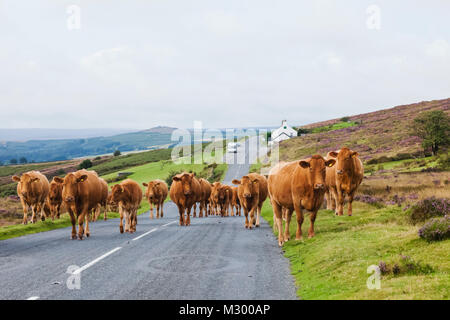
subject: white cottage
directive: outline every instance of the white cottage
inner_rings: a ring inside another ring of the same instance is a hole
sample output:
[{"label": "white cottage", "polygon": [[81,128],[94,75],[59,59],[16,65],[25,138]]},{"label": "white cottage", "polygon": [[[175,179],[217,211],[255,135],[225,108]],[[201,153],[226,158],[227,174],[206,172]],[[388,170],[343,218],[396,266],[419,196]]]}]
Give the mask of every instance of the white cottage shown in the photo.
[{"label": "white cottage", "polygon": [[272,143],[274,142],[278,142],[292,138],[297,136],[297,131],[292,128],[292,127],[288,125],[286,120],[282,120],[281,127],[272,131],[271,135],[271,139]]}]

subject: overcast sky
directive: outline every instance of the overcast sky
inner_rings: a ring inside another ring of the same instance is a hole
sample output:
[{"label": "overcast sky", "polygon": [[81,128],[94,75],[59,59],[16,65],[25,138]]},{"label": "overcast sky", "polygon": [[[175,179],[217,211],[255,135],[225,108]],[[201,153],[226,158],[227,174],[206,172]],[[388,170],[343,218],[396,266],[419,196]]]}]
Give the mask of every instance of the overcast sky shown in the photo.
[{"label": "overcast sky", "polygon": [[[227,0],[95,0],[32,0],[0,0],[0,94],[1,128],[127,128],[144,129],[159,125],[192,128],[194,120],[202,120],[205,127],[272,126],[287,118],[291,124],[303,124],[415,102],[450,97],[450,0],[412,1],[373,1]],[[77,23],[74,11],[67,12],[69,5],[76,5],[81,9],[80,29],[68,29]],[[369,5],[377,5],[380,10],[380,28],[376,29],[378,19]]]}]

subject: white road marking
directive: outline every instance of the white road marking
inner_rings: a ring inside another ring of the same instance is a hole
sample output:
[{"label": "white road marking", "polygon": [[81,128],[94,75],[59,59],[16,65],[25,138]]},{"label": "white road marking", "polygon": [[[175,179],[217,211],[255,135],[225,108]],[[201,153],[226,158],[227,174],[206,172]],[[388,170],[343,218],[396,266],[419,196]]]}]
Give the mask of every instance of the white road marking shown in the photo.
[{"label": "white road marking", "polygon": [[172,222],[162,225],[162,227],[164,227],[177,222],[178,221],[172,221]]},{"label": "white road marking", "polygon": [[115,252],[121,249],[123,247],[116,247],[116,248],[99,257],[87,264],[74,271],[73,274],[78,274],[92,266],[103,259]]},{"label": "white road marking", "polygon": [[31,297],[30,297],[26,300],[38,300],[39,298],[39,296],[33,296]]},{"label": "white road marking", "polygon": [[155,228],[151,230],[131,240],[133,241],[137,240],[157,230],[159,228]]}]

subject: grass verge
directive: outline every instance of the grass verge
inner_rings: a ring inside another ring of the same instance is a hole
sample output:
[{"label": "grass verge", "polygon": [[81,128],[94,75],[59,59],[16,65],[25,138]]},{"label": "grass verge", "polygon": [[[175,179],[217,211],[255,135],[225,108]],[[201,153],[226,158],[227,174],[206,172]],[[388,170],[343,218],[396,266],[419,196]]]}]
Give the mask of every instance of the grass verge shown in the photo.
[{"label": "grass verge", "polygon": [[[430,243],[418,238],[418,227],[405,223],[405,213],[395,205],[378,209],[366,204],[354,202],[353,217],[344,216],[336,217],[331,211],[320,210],[315,225],[316,237],[301,241],[291,240],[284,244],[283,249],[291,265],[291,270],[297,285],[297,294],[300,299],[448,299],[450,291],[450,261],[448,257],[450,250],[450,240]],[[381,289],[368,289],[366,283],[369,276],[366,269],[371,265],[378,265],[382,261],[391,265],[400,261],[402,256],[406,256],[420,265],[431,267],[432,272],[413,271],[396,275],[390,274],[381,276]],[[261,214],[273,227],[273,213],[270,204],[267,200]],[[296,221],[294,214],[290,227],[291,239],[295,239]],[[309,226],[309,215],[307,215],[303,227],[304,236]]]}]

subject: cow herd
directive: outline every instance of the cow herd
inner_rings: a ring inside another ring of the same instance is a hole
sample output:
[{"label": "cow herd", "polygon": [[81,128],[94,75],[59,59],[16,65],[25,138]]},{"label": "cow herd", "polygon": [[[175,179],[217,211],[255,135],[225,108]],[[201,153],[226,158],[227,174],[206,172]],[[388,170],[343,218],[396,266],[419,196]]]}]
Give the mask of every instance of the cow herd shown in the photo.
[{"label": "cow herd", "polygon": [[[206,217],[210,215],[231,216],[241,216],[242,209],[245,217],[245,228],[250,229],[260,226],[261,208],[268,196],[274,211],[274,222],[278,229],[278,241],[280,246],[290,239],[289,226],[292,214],[295,209],[297,224],[296,240],[302,238],[301,227],[305,210],[311,212],[308,236],[313,238],[315,218],[326,196],[327,208],[335,211],[336,215],[343,215],[344,197],[348,196],[348,215],[352,215],[352,203],[355,192],[363,178],[363,166],[357,152],[343,147],[340,151],[330,151],[325,158],[317,154],[307,159],[279,163],[271,169],[267,177],[253,172],[231,182],[236,186],[225,185],[219,182],[211,183],[205,179],[196,177],[195,173],[184,172],[173,176],[170,189],[165,181],[157,179],[143,184],[146,189],[144,194],[140,185],[131,179],[127,179],[109,189],[105,180],[99,177],[95,171],[81,170],[67,174],[64,178],[56,177],[49,183],[46,177],[38,171],[32,171],[11,178],[18,183],[17,189],[23,208],[23,224],[28,223],[28,209],[31,208],[32,214],[31,222],[35,223],[39,213],[42,221],[47,217],[59,218],[62,206],[68,211],[72,225],[72,239],[90,237],[89,220],[96,221],[103,207],[105,221],[107,211],[118,211],[120,215],[119,232],[136,232],[137,213],[144,195],[150,205],[150,219],[154,218],[154,206],[156,210],[156,218],[164,217],[163,207],[168,195],[178,208],[180,226],[190,226],[190,214],[193,209],[193,217],[197,217],[197,203],[200,217]],[[282,220],[286,220],[284,234],[282,228]],[[78,221],[78,235],[75,229]]]}]

